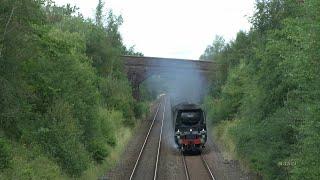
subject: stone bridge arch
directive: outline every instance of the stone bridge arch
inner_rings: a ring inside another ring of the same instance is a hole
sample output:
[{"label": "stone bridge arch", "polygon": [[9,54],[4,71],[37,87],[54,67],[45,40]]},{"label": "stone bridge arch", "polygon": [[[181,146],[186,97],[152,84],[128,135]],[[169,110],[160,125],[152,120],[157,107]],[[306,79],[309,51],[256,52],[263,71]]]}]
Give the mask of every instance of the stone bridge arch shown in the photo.
[{"label": "stone bridge arch", "polygon": [[164,73],[169,73],[169,74],[173,72],[178,73],[186,73],[190,72],[199,74],[207,81],[211,71],[215,68],[216,64],[211,61],[194,60],[184,59],[167,58],[151,57],[126,56],[121,56],[124,63],[125,70],[127,74],[128,78],[132,85],[133,89],[133,94],[136,99],[139,99],[139,87],[141,83],[149,77],[153,75]]}]

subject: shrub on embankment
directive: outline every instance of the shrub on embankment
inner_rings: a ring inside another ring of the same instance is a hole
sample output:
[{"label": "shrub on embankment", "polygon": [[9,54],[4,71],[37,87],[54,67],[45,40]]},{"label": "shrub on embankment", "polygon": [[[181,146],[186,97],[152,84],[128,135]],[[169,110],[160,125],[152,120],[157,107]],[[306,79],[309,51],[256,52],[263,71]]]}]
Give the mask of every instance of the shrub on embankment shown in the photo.
[{"label": "shrub on embankment", "polygon": [[[110,12],[105,22],[101,19],[97,22],[83,18],[80,14],[76,15],[76,8],[68,6],[58,7],[54,5],[49,1],[23,0],[3,0],[0,7],[0,85],[0,178],[19,179],[31,179],[79,177],[90,167],[97,163],[102,163],[109,156],[111,149],[117,145],[117,131],[123,127],[135,124],[135,116],[139,117],[143,113],[133,108],[139,106],[132,96],[130,85],[123,71],[123,66],[120,58],[120,54],[134,54],[133,49],[127,49],[123,44],[118,29],[122,21],[121,17],[117,17]],[[44,164],[43,170],[40,164]]]},{"label": "shrub on embankment", "polygon": [[319,119],[320,113],[320,68],[319,59],[320,39],[319,12],[320,2],[316,0],[303,1],[289,0],[271,1],[257,1],[255,14],[251,19],[252,27],[249,32],[239,32],[235,40],[225,44],[219,37],[213,45],[208,47],[202,58],[210,57],[220,64],[220,68],[215,72],[212,81],[211,94],[208,98],[206,104],[210,118],[216,126],[227,121],[238,120],[235,126],[225,126],[228,136],[235,146],[235,152],[239,159],[244,160],[250,168],[260,174],[266,179],[319,179],[320,153],[320,123]]}]

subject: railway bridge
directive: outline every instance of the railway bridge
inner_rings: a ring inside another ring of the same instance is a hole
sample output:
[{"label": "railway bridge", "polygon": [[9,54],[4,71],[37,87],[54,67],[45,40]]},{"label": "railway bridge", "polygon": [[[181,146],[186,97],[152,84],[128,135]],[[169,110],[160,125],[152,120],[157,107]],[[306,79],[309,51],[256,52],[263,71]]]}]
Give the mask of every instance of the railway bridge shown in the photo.
[{"label": "railway bridge", "polygon": [[208,77],[210,74],[209,72],[215,69],[216,65],[211,61],[192,60],[184,59],[165,58],[153,57],[124,56],[120,58],[122,58],[128,78],[132,85],[133,89],[133,94],[135,98],[139,98],[139,85],[150,76],[160,74],[165,74],[170,78],[175,78],[172,76],[175,76],[183,74],[187,74],[189,77],[194,76],[199,76],[202,80],[207,82]]}]

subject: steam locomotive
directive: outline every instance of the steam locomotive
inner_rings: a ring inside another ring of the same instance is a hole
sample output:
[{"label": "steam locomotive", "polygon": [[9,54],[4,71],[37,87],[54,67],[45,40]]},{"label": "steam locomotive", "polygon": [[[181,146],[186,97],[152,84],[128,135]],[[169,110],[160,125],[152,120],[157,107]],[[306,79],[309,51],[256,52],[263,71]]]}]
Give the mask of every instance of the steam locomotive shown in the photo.
[{"label": "steam locomotive", "polygon": [[200,150],[205,147],[205,144],[207,140],[206,117],[204,112],[199,105],[186,103],[182,103],[172,107],[173,120],[175,131],[175,141],[179,148],[183,151],[196,151]]}]

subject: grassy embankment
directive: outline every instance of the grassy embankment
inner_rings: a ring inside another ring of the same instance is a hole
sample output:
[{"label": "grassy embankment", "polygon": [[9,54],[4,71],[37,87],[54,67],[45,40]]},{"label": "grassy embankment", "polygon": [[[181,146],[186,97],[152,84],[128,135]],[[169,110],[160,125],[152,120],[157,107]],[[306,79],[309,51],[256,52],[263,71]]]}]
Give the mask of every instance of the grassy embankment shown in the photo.
[{"label": "grassy embankment", "polygon": [[221,151],[222,154],[224,159],[228,161],[239,161],[241,170],[245,172],[249,172],[251,171],[247,161],[245,158],[241,158],[237,153],[236,148],[236,144],[232,134],[232,129],[238,125],[236,124],[240,122],[236,120],[233,121],[223,121],[218,124],[214,125],[213,124],[210,128],[212,129],[211,134],[215,143],[216,143]]}]

